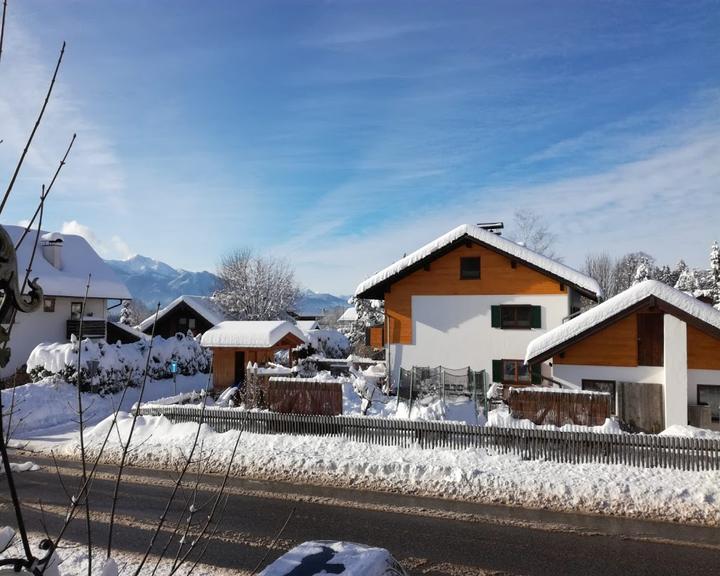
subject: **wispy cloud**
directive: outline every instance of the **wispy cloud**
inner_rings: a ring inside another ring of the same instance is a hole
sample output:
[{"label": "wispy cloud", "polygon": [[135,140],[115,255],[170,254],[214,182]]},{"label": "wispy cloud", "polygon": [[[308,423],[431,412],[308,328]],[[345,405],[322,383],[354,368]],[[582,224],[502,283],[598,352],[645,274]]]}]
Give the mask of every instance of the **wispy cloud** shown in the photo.
[{"label": "wispy cloud", "polygon": [[[89,203],[117,211],[124,209],[125,176],[112,144],[99,125],[83,111],[85,104],[77,86],[70,86],[65,79],[65,71],[72,56],[71,46],[66,52],[51,99],[29,152],[9,204],[9,215],[20,217],[34,210],[43,183],[48,183],[74,133],[79,136],[47,207],[46,218],[52,220],[57,212],[57,203],[75,208]],[[2,65],[0,71],[0,136],[4,141],[0,148],[0,174],[9,174],[17,161],[39,112],[52,75],[52,71],[61,46],[51,48],[28,32],[21,10],[15,10],[7,23]]]},{"label": "wispy cloud", "polygon": [[[292,251],[301,278],[310,286],[348,292],[360,280],[460,223],[499,219],[510,220],[514,209],[526,207],[542,213],[559,236],[558,252],[571,264],[579,265],[586,253],[603,250],[618,254],[641,249],[655,255],[662,261],[673,261],[683,257],[694,265],[708,265],[700,258],[719,233],[713,216],[720,210],[720,127],[706,121],[692,130],[663,131],[664,146],[658,146],[641,159],[617,163],[610,167],[580,176],[562,177],[539,184],[527,183],[479,188],[456,196],[444,196],[438,205],[410,204],[390,217],[360,230],[349,227],[338,232],[338,227],[324,226],[310,233],[299,235],[283,245],[283,249]],[[624,145],[631,148],[637,144],[629,137]],[[340,229],[351,221],[340,218]],[[623,145],[613,138],[612,145]],[[355,213],[356,221],[363,217]]]},{"label": "wispy cloud", "polygon": [[61,233],[65,234],[82,236],[104,259],[127,259],[135,254],[124,240],[115,234],[107,240],[101,238],[89,227],[74,220],[63,222],[61,229]]}]

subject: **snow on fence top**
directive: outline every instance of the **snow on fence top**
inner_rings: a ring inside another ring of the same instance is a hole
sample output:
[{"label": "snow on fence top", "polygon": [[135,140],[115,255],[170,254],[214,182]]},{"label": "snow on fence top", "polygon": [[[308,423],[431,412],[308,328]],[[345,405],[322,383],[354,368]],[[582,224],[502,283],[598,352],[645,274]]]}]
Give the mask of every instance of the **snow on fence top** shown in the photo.
[{"label": "snow on fence top", "polygon": [[287,321],[223,321],[205,333],[202,337],[201,344],[205,347],[265,348],[270,348],[287,335],[291,334],[303,342],[307,342],[306,337],[298,327]]},{"label": "snow on fence top", "polygon": [[568,283],[596,295],[602,295],[602,291],[599,285],[593,278],[505,238],[471,224],[465,224],[459,226],[377,273],[359,284],[355,292],[357,296],[398,274],[439,250],[466,236],[471,238],[536,267],[564,280]]},{"label": "snow on fence top", "polygon": [[531,341],[527,348],[525,362],[530,362],[547,352],[578,336],[600,323],[624,311],[649,297],[654,297],[720,330],[720,311],[685,293],[656,280],[647,280],[630,287],[630,288]]},{"label": "snow on fence top", "polygon": [[[203,296],[181,295],[159,311],[157,314],[157,321],[171,311],[180,303],[184,303],[209,322],[215,326],[227,319],[221,309],[212,301],[210,297]],[[143,331],[152,326],[156,318],[154,313],[137,325],[139,330]]]},{"label": "snow on fence top", "polygon": [[[132,297],[127,287],[95,251],[84,238],[76,235],[40,232],[46,242],[59,242],[57,248],[60,252],[59,264],[61,268],[56,268],[43,254],[39,246],[33,261],[31,278],[36,276],[45,296],[84,297],[89,274],[92,274],[88,296],[94,298],[131,299]],[[17,252],[18,270],[24,271],[28,267],[35,239],[36,231],[31,231],[21,245]],[[24,227],[9,225],[2,225],[16,245],[24,231]]]}]

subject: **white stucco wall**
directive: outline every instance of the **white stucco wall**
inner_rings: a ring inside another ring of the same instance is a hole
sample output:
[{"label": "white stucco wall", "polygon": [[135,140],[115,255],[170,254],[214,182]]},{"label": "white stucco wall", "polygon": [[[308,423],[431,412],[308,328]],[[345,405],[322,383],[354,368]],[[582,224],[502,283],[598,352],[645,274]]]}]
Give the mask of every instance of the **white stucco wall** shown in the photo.
[{"label": "white stucco wall", "polygon": [[720,370],[705,370],[689,369],[688,373],[687,390],[688,404],[692,405],[697,404],[697,385],[715,385],[720,386]]},{"label": "white stucco wall", "polygon": [[663,367],[644,366],[628,367],[554,364],[553,369],[553,376],[576,384],[581,385],[583,379],[600,380],[613,380],[619,382],[629,382],[665,384],[665,372]]},{"label": "white stucco wall", "polygon": [[665,381],[664,390],[665,426],[687,425],[688,385],[687,348],[687,327],[685,322],[670,314],[664,314],[664,359]]},{"label": "white stucco wall", "polygon": [[[15,324],[12,330],[10,343],[11,353],[10,363],[0,372],[0,377],[6,377],[12,375],[16,369],[25,363],[32,350],[41,342],[66,342],[66,323],[70,318],[71,302],[82,302],[83,297],[75,298],[55,297],[55,312],[44,312],[42,307],[30,314],[18,313]],[[101,320],[106,318],[106,299],[89,298],[86,307],[86,316],[91,314],[95,318]]]},{"label": "white stucco wall", "polygon": [[[407,369],[413,366],[444,366],[452,368],[461,368],[469,366],[475,370],[485,369],[491,375],[492,359],[524,359],[526,348],[530,341],[546,331],[561,324],[569,309],[568,294],[556,295],[432,296],[412,296],[413,345],[390,344],[390,359],[394,382],[401,367]],[[514,330],[495,328],[491,327],[491,305],[516,304],[533,305],[542,307],[540,329]]]}]

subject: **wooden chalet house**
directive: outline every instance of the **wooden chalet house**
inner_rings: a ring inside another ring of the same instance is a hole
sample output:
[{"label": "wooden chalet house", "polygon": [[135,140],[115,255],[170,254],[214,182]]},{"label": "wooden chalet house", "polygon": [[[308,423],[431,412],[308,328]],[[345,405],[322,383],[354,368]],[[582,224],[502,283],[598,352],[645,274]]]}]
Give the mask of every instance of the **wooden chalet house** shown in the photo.
[{"label": "wooden chalet house", "polygon": [[691,424],[703,427],[720,429],[720,311],[694,297],[655,280],[647,280],[602,303],[532,341],[527,349],[526,361],[533,366],[542,363],[550,368],[554,379],[584,389],[605,391],[611,394],[613,411],[625,422],[637,422],[637,428],[649,432],[658,432],[669,426]]},{"label": "wooden chalet house", "polygon": [[579,310],[580,296],[596,301],[602,290],[592,278],[494,233],[474,225],[461,225],[362,282],[355,291],[357,298],[382,299],[385,305],[385,343],[392,382],[398,382],[400,368],[410,369],[415,366],[439,366],[485,370],[494,382],[513,384],[528,384],[541,381],[541,373],[531,374],[524,362],[527,345],[539,335],[562,324],[563,320]]},{"label": "wooden chalet house", "polygon": [[305,335],[296,325],[288,321],[223,321],[203,334],[201,340],[201,345],[213,351],[213,387],[216,392],[246,381],[245,375],[248,362],[262,364],[273,361],[276,351],[290,350],[307,342]]},{"label": "wooden chalet house", "polygon": [[225,313],[207,296],[182,295],[160,310],[156,315],[152,314],[138,325],[137,330],[149,335],[153,332],[153,325],[155,325],[155,335],[169,338],[178,333],[186,334],[189,330],[194,335],[204,333],[226,319]]}]

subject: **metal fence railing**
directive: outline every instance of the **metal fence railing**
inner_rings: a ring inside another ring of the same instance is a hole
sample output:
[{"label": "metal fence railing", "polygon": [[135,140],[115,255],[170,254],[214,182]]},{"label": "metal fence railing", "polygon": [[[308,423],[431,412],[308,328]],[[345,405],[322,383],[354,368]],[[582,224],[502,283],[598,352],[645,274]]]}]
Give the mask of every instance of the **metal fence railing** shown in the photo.
[{"label": "metal fence railing", "polygon": [[[471,426],[457,423],[373,418],[353,416],[314,416],[206,407],[203,421],[218,432],[236,429],[258,434],[280,434],[326,436],[338,436],[359,442],[406,447],[414,446],[425,449],[442,448],[458,449],[483,448],[499,453],[516,455],[524,459],[541,459],[569,463],[596,463],[619,464],[643,467],[660,467],[687,470],[720,470],[720,439],[710,439],[628,434],[599,434],[588,432],[575,432]],[[198,422],[202,413],[198,406],[178,406],[146,405],[138,409],[141,415],[152,416],[162,415],[174,422]]]}]

